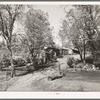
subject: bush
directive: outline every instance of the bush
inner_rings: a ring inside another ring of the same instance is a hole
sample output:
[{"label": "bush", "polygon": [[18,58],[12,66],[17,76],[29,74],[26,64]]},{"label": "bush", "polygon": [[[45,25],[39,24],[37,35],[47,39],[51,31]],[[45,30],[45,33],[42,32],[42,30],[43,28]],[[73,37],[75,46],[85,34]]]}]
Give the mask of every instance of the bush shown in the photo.
[{"label": "bush", "polygon": [[74,58],[75,57],[70,57],[72,58],[69,58],[67,63],[71,69],[72,67],[73,69]]},{"label": "bush", "polygon": [[14,58],[13,56],[13,64],[19,67],[24,66],[27,64],[27,61],[23,58],[19,56],[15,56]]},{"label": "bush", "polygon": [[26,59],[27,63],[31,63],[31,58],[28,56]]},{"label": "bush", "polygon": [[3,58],[0,63],[1,65],[1,69],[4,68],[8,67],[12,64],[10,64],[10,59],[8,57],[4,55]]},{"label": "bush", "polygon": [[77,64],[76,65],[82,62],[82,61],[76,58],[72,57],[70,59],[69,57],[67,64],[71,67],[69,68],[73,68],[73,64]]},{"label": "bush", "polygon": [[76,65],[80,63],[82,63],[82,61],[78,59],[75,59],[75,63]]},{"label": "bush", "polygon": [[[18,67],[25,66],[27,63],[27,61],[21,57],[17,57],[19,56],[13,58],[13,64],[16,66],[20,66]],[[1,65],[1,69],[4,68],[6,68],[10,66],[11,64],[10,63],[10,59],[6,56],[5,55],[0,63]]]},{"label": "bush", "polygon": [[85,60],[86,62],[87,63],[93,64],[93,56],[92,55],[87,57],[86,58]]}]

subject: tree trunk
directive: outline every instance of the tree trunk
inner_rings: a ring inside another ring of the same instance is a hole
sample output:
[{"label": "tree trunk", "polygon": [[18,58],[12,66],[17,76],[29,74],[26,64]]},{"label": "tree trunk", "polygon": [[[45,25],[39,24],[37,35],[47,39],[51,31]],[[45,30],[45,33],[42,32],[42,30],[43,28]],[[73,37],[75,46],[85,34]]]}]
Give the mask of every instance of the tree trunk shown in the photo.
[{"label": "tree trunk", "polygon": [[28,45],[29,52],[31,56],[31,62],[34,66],[34,54],[33,56],[34,50],[31,45]]},{"label": "tree trunk", "polygon": [[13,49],[9,48],[10,54],[10,58],[11,68],[10,69],[11,73],[11,77],[14,77],[15,75],[15,69],[13,63],[13,57],[12,50]]},{"label": "tree trunk", "polygon": [[82,53],[79,49],[78,47],[78,49],[81,61],[83,62]]},{"label": "tree trunk", "polygon": [[10,65],[11,63],[10,70],[11,76],[12,78],[15,74],[15,71],[13,63],[13,55],[11,45],[11,38],[10,40],[6,40],[7,44],[7,47],[9,51],[10,55]]},{"label": "tree trunk", "polygon": [[33,66],[34,64],[34,59],[35,61],[33,53],[31,53],[31,58]]},{"label": "tree trunk", "polygon": [[83,40],[84,45],[83,43],[84,46],[83,49],[84,47],[84,66],[85,64],[85,54],[86,56],[85,47],[85,40]]},{"label": "tree trunk", "polygon": [[80,53],[80,57],[82,62],[83,62],[82,53]]}]

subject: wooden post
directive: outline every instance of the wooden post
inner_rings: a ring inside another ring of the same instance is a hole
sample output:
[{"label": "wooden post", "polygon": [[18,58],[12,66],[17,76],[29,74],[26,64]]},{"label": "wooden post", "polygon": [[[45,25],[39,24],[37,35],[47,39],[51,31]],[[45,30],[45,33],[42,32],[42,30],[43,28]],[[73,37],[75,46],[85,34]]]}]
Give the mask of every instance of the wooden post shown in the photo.
[{"label": "wooden post", "polygon": [[6,83],[5,92],[7,90],[8,86],[8,76],[7,78],[8,74],[8,70],[6,70]]},{"label": "wooden post", "polygon": [[58,69],[60,76],[61,74],[61,64],[59,64]]},{"label": "wooden post", "polygon": [[73,67],[75,72],[76,70],[76,66],[74,62]]}]

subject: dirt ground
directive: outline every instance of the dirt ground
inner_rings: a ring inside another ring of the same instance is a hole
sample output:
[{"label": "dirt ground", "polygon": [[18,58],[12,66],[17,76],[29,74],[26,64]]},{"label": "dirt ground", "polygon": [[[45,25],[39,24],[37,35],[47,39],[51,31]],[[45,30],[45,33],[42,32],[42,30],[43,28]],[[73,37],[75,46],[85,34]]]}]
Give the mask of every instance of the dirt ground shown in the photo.
[{"label": "dirt ground", "polygon": [[[30,73],[22,76],[17,76],[13,78],[5,79],[5,75],[3,74],[1,74],[0,79],[0,86],[1,91],[39,91],[44,92],[50,91],[73,92],[100,92],[100,72],[99,70],[95,72],[91,71],[81,71],[79,70],[75,72],[73,69],[69,68],[67,64],[67,60],[68,56],[64,56],[66,57],[60,58],[59,57],[58,62],[56,62],[56,66],[52,66],[48,68],[44,68],[46,69],[43,71],[35,71],[34,73]],[[48,76],[59,75],[58,65],[61,64],[61,69],[65,74],[66,75],[61,78],[59,78],[52,81],[48,80]]]}]

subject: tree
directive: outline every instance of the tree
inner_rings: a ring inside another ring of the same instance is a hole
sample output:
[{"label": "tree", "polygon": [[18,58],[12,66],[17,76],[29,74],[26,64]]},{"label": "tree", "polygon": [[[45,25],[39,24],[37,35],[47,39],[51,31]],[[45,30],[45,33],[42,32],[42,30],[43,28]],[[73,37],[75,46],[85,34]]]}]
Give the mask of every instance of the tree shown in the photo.
[{"label": "tree", "polygon": [[82,54],[83,48],[82,44],[83,46],[83,42],[81,41],[79,41],[83,38],[83,34],[84,34],[82,29],[83,27],[82,22],[84,25],[83,20],[81,17],[83,16],[81,16],[81,12],[78,11],[74,9],[72,9],[68,12],[66,12],[66,19],[64,20],[63,21],[64,24],[62,24],[62,28],[63,32],[62,33],[65,39],[65,40],[63,39],[65,42],[66,40],[67,38],[67,42],[65,43],[69,44],[67,43],[73,44],[74,47],[77,48],[80,54],[80,57],[83,62]]},{"label": "tree", "polygon": [[65,20],[63,20],[61,28],[59,31],[59,33],[58,33],[60,37],[62,42],[62,46],[66,45],[65,44],[65,41],[67,37],[66,38],[66,34],[67,30],[66,32],[68,26],[67,25],[67,21]]},{"label": "tree", "polygon": [[92,35],[93,33],[93,31],[89,29],[91,29],[91,28],[97,31],[98,35],[100,34],[100,29],[99,31],[98,27],[100,24],[99,25],[100,17],[100,6],[98,5],[77,5],[76,7],[79,11],[79,9],[84,12],[84,16],[86,20],[86,23],[85,23],[88,27],[88,28],[91,32]]},{"label": "tree", "polygon": [[23,12],[23,5],[0,5],[0,25],[1,35],[2,35],[6,42],[7,47],[10,53],[10,60],[12,72],[11,76],[13,77],[14,71],[13,59],[12,44],[12,38],[14,26],[15,21],[16,23],[17,17],[18,19],[20,14],[21,15],[22,10]]},{"label": "tree", "polygon": [[70,40],[68,41],[72,41],[73,45],[79,50],[80,54],[81,60],[83,60],[82,53],[84,49],[84,61],[85,59],[85,48],[86,50],[85,42],[87,41],[89,43],[89,47],[92,52],[94,51],[95,47],[94,43],[93,42],[94,37],[96,39],[99,35],[100,34],[99,29],[99,23],[98,23],[100,20],[100,13],[99,15],[100,7],[97,5],[73,5],[72,8],[73,9],[70,9],[67,13],[66,9],[66,5],[64,8],[66,15],[66,22],[67,26],[66,24],[67,28],[66,26],[65,29],[63,24],[63,30],[67,29],[66,30],[66,34],[65,32],[62,33],[66,35],[63,36],[67,35],[65,36],[69,38],[66,38]]},{"label": "tree", "polygon": [[33,64],[34,64],[35,59],[34,61],[36,55],[35,54],[35,50],[38,54],[39,50],[42,50],[46,44],[47,45],[52,44],[53,39],[52,38],[51,34],[52,30],[51,30],[49,21],[48,20],[48,14],[43,12],[44,11],[38,10],[36,10],[31,8],[26,14],[25,26],[26,36],[27,45],[29,49],[31,56]]},{"label": "tree", "polygon": [[72,46],[72,42],[68,40],[70,39],[67,38],[70,38],[66,35],[68,35],[70,28],[68,21],[64,19],[62,23],[62,25],[60,29],[58,34],[59,34],[60,37],[62,42],[62,46],[64,47],[71,48]]}]

